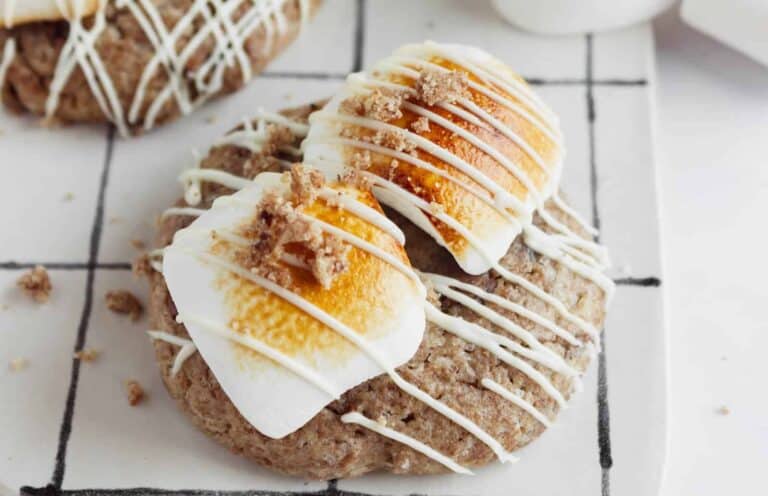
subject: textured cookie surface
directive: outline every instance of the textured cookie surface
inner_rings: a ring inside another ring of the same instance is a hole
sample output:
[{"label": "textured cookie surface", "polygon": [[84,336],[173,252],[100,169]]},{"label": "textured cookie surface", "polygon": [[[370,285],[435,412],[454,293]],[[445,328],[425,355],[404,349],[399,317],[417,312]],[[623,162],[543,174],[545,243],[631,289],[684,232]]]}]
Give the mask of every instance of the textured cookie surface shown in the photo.
[{"label": "textured cookie surface", "polygon": [[[126,2],[126,7],[117,8],[114,1],[108,2],[103,18],[98,15],[84,18],[81,29],[100,31],[92,50],[100,63],[85,64],[92,73],[91,78],[82,70],[82,63],[63,81],[54,106],[50,101],[52,84],[65,72],[57,65],[66,47],[72,25],[67,21],[41,22],[17,25],[12,29],[0,29],[0,60],[4,60],[4,71],[0,71],[0,88],[5,106],[16,111],[44,115],[53,122],[115,122],[121,130],[136,132],[170,121],[198,105],[201,96],[207,98],[236,91],[244,84],[244,72],[256,75],[297,36],[304,15],[309,17],[317,8],[322,0],[305,0],[265,1],[274,11],[267,21],[250,24],[238,39],[242,46],[242,57],[235,51],[232,63],[211,63],[221,45],[216,43],[212,35],[199,37],[200,33],[213,28],[223,29],[220,21],[206,21],[202,15],[190,15],[190,10],[199,3],[192,0],[150,0],[152,13],[160,16],[162,26],[154,25],[149,11],[138,7],[135,1]],[[176,71],[180,78],[169,77],[173,69],[156,46],[168,39],[176,47],[178,59],[186,62]],[[236,2],[242,6],[229,15],[232,20],[246,20],[253,12],[251,2]],[[221,73],[196,82],[195,77],[200,69],[209,70],[221,65]],[[94,97],[93,78],[101,80],[98,86],[103,102]],[[286,23],[278,29],[275,16],[280,16]],[[173,34],[177,25],[182,26],[178,34]],[[172,33],[163,40],[161,32]],[[100,79],[106,74],[107,85]],[[188,101],[192,107],[183,108]],[[193,49],[185,53],[187,46]]]},{"label": "textured cookie surface", "polygon": [[[271,439],[259,433],[242,418],[198,353],[189,358],[175,377],[169,373],[179,347],[160,341],[155,341],[156,355],[166,387],[181,408],[201,430],[234,451],[274,470],[303,477],[325,479],[355,476],[379,469],[404,474],[445,473],[445,467],[406,446],[356,425],[343,423],[340,416],[354,410],[422,442],[468,468],[486,464],[496,459],[491,449],[457,424],[401,391],[385,374],[366,382],[345,393],[297,431],[281,439]],[[489,352],[462,339],[433,324],[428,324],[421,347],[410,361],[397,370],[407,380],[473,421],[511,451],[526,445],[543,432],[544,426],[527,412],[481,385],[482,378],[489,378],[520,396],[549,418],[557,416],[557,403],[526,375],[508,365]],[[604,319],[604,295],[600,288],[562,265],[533,252],[518,239],[501,262],[505,268],[528,279],[563,302],[572,313],[599,328]],[[589,343],[591,338],[560,316],[556,310],[513,284],[490,273],[479,276],[463,276],[448,252],[436,247],[433,240],[395,214],[392,218],[406,231],[406,247],[415,268],[453,276],[532,310]],[[201,165],[250,177],[262,170],[280,170],[280,161],[272,157],[229,146],[215,147]],[[486,305],[533,333],[539,341],[565,359],[570,366],[583,373],[591,358],[590,346],[572,346],[548,330],[490,302]],[[150,273],[152,325],[180,337],[188,336],[184,327],[175,322],[176,310],[161,274]],[[457,315],[499,333],[506,332],[460,305],[433,295],[433,301],[447,314]],[[158,245],[167,246],[174,233],[192,221],[189,217],[169,216],[161,224]],[[530,361],[531,365],[548,379],[566,398],[571,395],[573,380]],[[203,190],[203,207],[217,196],[231,192],[225,187],[207,184]],[[549,204],[550,211],[576,232],[584,233],[574,221]],[[288,113],[297,118],[303,118],[312,110],[308,107]],[[547,225],[535,219],[540,228],[547,231]]]}]

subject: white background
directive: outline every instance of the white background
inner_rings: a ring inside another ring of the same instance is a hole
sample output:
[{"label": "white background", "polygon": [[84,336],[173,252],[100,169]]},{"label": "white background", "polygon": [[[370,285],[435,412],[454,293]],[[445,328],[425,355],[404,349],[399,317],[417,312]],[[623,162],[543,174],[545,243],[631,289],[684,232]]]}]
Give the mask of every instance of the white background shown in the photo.
[{"label": "white background", "polygon": [[[655,22],[658,72],[658,170],[661,196],[662,244],[670,338],[669,445],[666,479],[662,493],[666,496],[768,495],[768,361],[765,356],[768,345],[768,288],[768,69],[681,24],[675,14],[668,14]],[[731,410],[726,417],[715,412],[723,404]]]}]

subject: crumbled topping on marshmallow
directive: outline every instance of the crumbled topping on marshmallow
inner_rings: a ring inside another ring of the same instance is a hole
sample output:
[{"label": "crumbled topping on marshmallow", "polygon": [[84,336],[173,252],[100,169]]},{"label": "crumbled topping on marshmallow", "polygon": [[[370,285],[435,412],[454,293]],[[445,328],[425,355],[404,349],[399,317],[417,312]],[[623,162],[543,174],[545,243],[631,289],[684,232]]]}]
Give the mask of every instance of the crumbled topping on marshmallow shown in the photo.
[{"label": "crumbled topping on marshmallow", "polygon": [[315,169],[308,168],[300,164],[296,164],[290,169],[291,189],[293,199],[297,204],[302,205],[310,204],[315,200],[317,193],[324,185],[324,178],[321,172]]},{"label": "crumbled topping on marshmallow", "polygon": [[351,168],[346,168],[342,175],[339,177],[339,181],[344,184],[361,190],[369,190],[371,186],[370,180],[362,173],[360,168],[353,167]]},{"label": "crumbled topping on marshmallow", "polygon": [[430,106],[442,103],[453,103],[459,98],[468,95],[468,79],[465,73],[457,71],[446,72],[438,71],[422,71],[416,83],[415,87],[418,99]]},{"label": "crumbled topping on marshmallow", "polygon": [[426,117],[422,116],[417,119],[411,123],[410,128],[413,132],[420,133],[424,133],[429,132],[430,128],[429,119]]},{"label": "crumbled topping on marshmallow", "polygon": [[362,151],[354,153],[350,161],[350,165],[356,169],[361,170],[365,170],[371,167],[372,161],[371,153],[367,150]]},{"label": "crumbled topping on marshmallow", "polygon": [[406,92],[377,88],[370,93],[363,95],[356,95],[342,101],[340,107],[341,112],[347,114],[367,117],[385,122],[388,122],[402,117],[401,107],[406,95]]},{"label": "crumbled topping on marshmallow", "polygon": [[275,192],[266,193],[260,204],[255,223],[244,227],[245,235],[256,240],[247,252],[240,253],[238,262],[246,268],[283,286],[291,284],[291,274],[285,265],[286,260],[297,260],[311,271],[316,280],[325,288],[329,288],[335,278],[348,268],[347,255],[349,247],[336,237],[325,235],[317,224],[302,218],[299,214],[300,207],[314,200],[324,184],[322,176],[316,171],[297,165],[290,171],[291,187],[291,195],[287,198]]}]

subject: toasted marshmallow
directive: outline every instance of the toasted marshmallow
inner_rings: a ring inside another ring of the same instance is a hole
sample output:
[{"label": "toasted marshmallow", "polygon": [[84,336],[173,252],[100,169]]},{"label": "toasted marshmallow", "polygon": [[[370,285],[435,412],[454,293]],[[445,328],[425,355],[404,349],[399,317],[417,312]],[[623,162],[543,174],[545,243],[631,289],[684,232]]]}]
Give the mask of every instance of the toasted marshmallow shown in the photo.
[{"label": "toasted marshmallow", "polygon": [[374,184],[374,191],[380,201],[397,210],[427,232],[452,253],[462,269],[471,274],[486,272],[505,254],[523,226],[531,221],[533,212],[555,191],[560,178],[563,150],[558,120],[552,112],[510,68],[483,51],[471,47],[427,42],[423,44],[404,46],[366,72],[350,75],[345,85],[323,109],[310,117],[310,132],[303,146],[306,160],[333,177],[348,167],[358,167]]},{"label": "toasted marshmallow", "polygon": [[94,14],[104,2],[100,0],[0,0],[0,28],[7,28],[28,23],[46,21],[66,20],[83,17]]},{"label": "toasted marshmallow", "polygon": [[314,226],[315,242],[333,240],[336,247],[343,245],[336,260],[324,267],[337,267],[331,279],[318,280],[307,263],[311,258],[304,246],[286,243],[279,259],[269,261],[280,274],[270,274],[252,250],[276,233],[253,228],[273,215],[265,213],[265,199],[296,198],[286,174],[262,173],[247,187],[232,195],[220,198],[187,228],[178,232],[164,256],[162,271],[180,318],[202,356],[237,409],[259,432],[276,439],[294,432],[345,391],[409,360],[419,347],[425,326],[424,289],[409,263],[401,243],[403,234],[385,217],[371,192],[342,182],[322,186],[316,195],[288,213],[289,225],[281,225],[295,239],[308,239],[297,225]]}]

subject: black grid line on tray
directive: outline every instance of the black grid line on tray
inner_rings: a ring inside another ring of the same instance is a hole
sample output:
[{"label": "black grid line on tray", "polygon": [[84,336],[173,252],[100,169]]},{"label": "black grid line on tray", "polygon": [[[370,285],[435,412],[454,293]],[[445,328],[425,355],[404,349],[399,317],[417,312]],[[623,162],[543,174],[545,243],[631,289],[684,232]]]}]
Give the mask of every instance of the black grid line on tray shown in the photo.
[{"label": "black grid line on tray", "polygon": [[[604,328],[600,334],[601,349],[598,358],[598,382],[597,386],[598,426],[598,451],[601,470],[601,496],[610,496],[610,470],[613,464],[611,448],[610,423],[610,413],[608,395],[607,366],[607,355]],[[594,52],[593,35],[590,33],[585,36],[586,48],[585,75],[587,83],[586,88],[587,119],[591,201],[593,226],[599,231],[601,224],[599,204],[599,183],[595,141],[595,122],[597,117],[593,83],[594,65]],[[599,242],[599,234],[595,236],[595,240]]]},{"label": "black grid line on tray", "polygon": [[[585,86],[589,84],[593,86],[643,87],[647,86],[648,82],[645,78],[637,79],[623,79],[619,78],[603,79],[593,79],[589,81],[585,78],[545,78],[533,76],[522,76],[530,86]],[[267,71],[258,76],[267,79],[284,79],[317,80],[321,81],[330,80],[337,80],[341,81],[347,79],[347,74],[331,72],[328,73],[322,72],[278,71]],[[357,57],[353,63],[352,72],[358,72],[364,67],[361,62],[359,66]],[[362,36],[359,41],[364,42]],[[356,52],[355,57],[359,56]]]},{"label": "black grid line on tray", "polygon": [[61,270],[70,271],[96,269],[99,270],[131,270],[132,266],[129,262],[100,263],[96,262],[60,262],[28,261],[22,262],[9,261],[5,262],[0,262],[0,270],[7,270],[11,271],[20,270],[27,270],[38,266],[42,266],[49,270]]},{"label": "black grid line on tray", "polygon": [[[38,266],[42,266],[49,270],[76,271],[93,269],[97,270],[120,271],[130,271],[134,268],[131,262],[99,262],[95,263],[83,262],[65,262],[27,261],[23,262],[11,261],[0,262],[0,271],[15,271],[28,270]],[[631,276],[613,278],[613,282],[619,286],[646,287],[658,287],[662,285],[661,278],[654,276],[641,277]]]},{"label": "black grid line on tray", "polygon": [[[146,487],[108,489],[110,488],[99,488],[67,490],[55,488],[52,484],[42,487],[32,487],[26,486],[21,488],[21,494],[28,496],[384,496],[379,494],[340,490],[335,487],[321,490],[300,492],[263,490],[226,491],[214,490],[186,489],[170,490]],[[414,493],[408,496],[428,496]]]},{"label": "black grid line on tray", "polygon": [[[115,141],[115,130],[114,126],[108,126],[105,142],[105,151],[99,183],[97,200],[90,237],[89,252],[85,290],[85,297],[77,332],[74,348],[75,353],[83,349],[85,342],[92,311],[96,268],[103,227],[106,192],[112,160]],[[81,360],[73,357],[68,391],[61,423],[53,473],[51,479],[51,486],[60,490],[63,481],[66,465],[66,454],[71,431],[78,386],[79,382]]]},{"label": "black grid line on tray", "polygon": [[[144,487],[117,489],[103,488],[68,490],[62,489],[66,465],[67,446],[70,438],[80,372],[80,360],[73,359],[69,387],[60,429],[54,468],[50,484],[42,487],[23,486],[21,494],[55,496],[180,496],[184,495],[199,496],[376,496],[371,494],[339,490],[337,480],[328,481],[327,488],[316,491],[271,491],[267,490],[227,491],[191,489],[171,490]],[[100,178],[97,202],[91,231],[88,262],[0,262],[0,270],[22,270],[42,265],[51,270],[87,270],[85,289],[86,293],[74,347],[79,352],[85,343],[92,309],[95,277],[97,270],[131,270],[131,264],[127,262],[99,263],[98,257],[103,225],[106,195],[115,141],[115,130],[110,126],[107,131],[104,159]],[[593,68],[594,51],[592,34],[585,36],[586,47],[585,78],[526,78],[532,86],[584,86],[586,91],[592,218],[595,227],[600,228],[598,197],[599,180],[595,152],[595,122],[596,116],[594,86],[645,87],[649,82],[645,79],[594,79]],[[605,344],[602,333],[603,346],[598,358],[598,442],[601,471],[601,495],[610,495],[610,469],[613,463],[611,453]],[[366,0],[356,0],[356,23],[353,36],[354,50],[352,71],[360,71],[364,65],[364,57]],[[344,80],[346,74],[314,72],[265,72],[262,77],[280,79]],[[613,280],[619,286],[656,287],[661,285],[660,277],[623,277]]]}]

